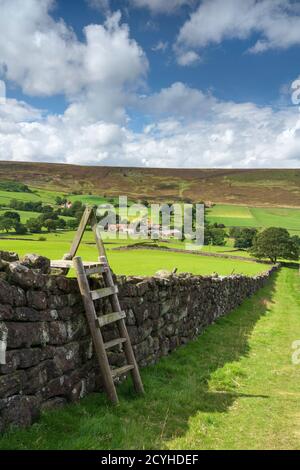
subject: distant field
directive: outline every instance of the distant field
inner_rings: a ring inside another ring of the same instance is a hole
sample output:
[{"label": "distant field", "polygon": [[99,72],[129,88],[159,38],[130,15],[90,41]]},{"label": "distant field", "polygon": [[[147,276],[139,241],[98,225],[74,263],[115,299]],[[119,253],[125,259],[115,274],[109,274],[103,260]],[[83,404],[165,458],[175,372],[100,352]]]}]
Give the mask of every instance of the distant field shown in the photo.
[{"label": "distant field", "polygon": [[34,191],[32,193],[20,192],[11,192],[0,190],[0,206],[5,206],[9,205],[10,201],[14,199],[25,202],[42,202],[45,204],[54,204],[56,196],[62,196],[64,193],[54,191],[50,191],[42,190],[34,188],[30,188]]},{"label": "distant field", "polygon": [[[28,219],[33,218],[37,218],[40,214],[40,213],[28,211],[16,211],[17,212],[19,213],[21,219],[21,223],[26,223]],[[7,209],[3,210],[0,210],[0,216],[2,215],[9,210],[15,211],[13,210],[14,209]]]},{"label": "distant field", "polygon": [[[128,241],[116,241],[106,244],[108,258],[115,273],[129,275],[152,275],[159,270],[164,269],[171,270],[175,267],[181,272],[189,272],[206,275],[216,272],[221,275],[227,275],[233,273],[237,273],[249,275],[256,274],[265,270],[266,266],[248,261],[240,261],[197,256],[190,254],[148,250],[142,250],[114,251],[113,248],[128,244]],[[29,253],[37,253],[48,257],[51,259],[60,259],[63,255],[69,251],[70,245],[74,235],[74,231],[54,234],[43,234],[47,240],[45,241],[37,241],[41,235],[28,235],[17,240],[8,239],[8,237],[4,237],[0,239],[0,250],[15,251],[22,256]],[[93,241],[93,236],[91,232],[87,232],[84,238],[78,254],[86,260],[94,261],[97,256],[97,251]],[[216,247],[216,251],[226,251],[225,247]],[[205,247],[205,251],[212,251],[213,247]],[[184,248],[184,244],[174,244],[178,247]]]},{"label": "distant field", "polygon": [[224,223],[226,227],[232,227],[236,226],[245,227],[252,227],[261,228],[273,226],[286,228],[292,232],[300,232],[300,209],[282,208],[264,208],[243,206],[218,204],[208,211],[207,219],[212,223]]},{"label": "distant field", "polygon": [[[263,265],[246,261],[223,259],[212,257],[198,257],[190,254],[147,250],[114,251],[115,248],[141,242],[141,240],[109,240],[106,244],[109,259],[113,269],[117,274],[136,275],[151,275],[161,269],[171,270],[176,267],[179,272],[191,272],[197,274],[210,274],[214,272],[224,275],[232,273],[254,274],[264,269]],[[269,226],[285,227],[293,234],[300,234],[300,209],[268,208],[222,204],[216,204],[208,213],[207,217],[210,222],[222,223],[227,227],[237,226],[261,228]],[[18,252],[21,256],[28,253],[37,253],[53,259],[60,259],[68,250],[76,232],[70,232],[59,231],[55,233],[29,234],[22,236],[18,236],[13,233],[0,232],[0,249]],[[6,210],[5,208],[13,198],[23,201],[40,201],[46,204],[55,205],[56,196],[64,196],[64,192],[39,189],[31,187],[32,193],[25,193],[0,191],[0,217]],[[94,261],[97,257],[97,253],[92,232],[86,232],[79,253],[84,259]],[[233,241],[228,239],[225,246],[203,246],[203,252],[226,254],[247,258],[251,255],[245,251],[233,251]],[[67,198],[72,201],[80,201],[85,204],[98,204],[105,203],[114,198],[88,194],[82,195],[68,195]],[[170,239],[168,243],[159,242],[160,246],[169,248],[186,249],[185,242]],[[29,218],[37,218],[40,213],[32,212],[18,211],[24,224]],[[45,237],[47,241],[40,241],[40,237]],[[181,188],[185,188],[183,182]]]},{"label": "distant field", "polygon": [[95,205],[104,204],[108,203],[107,199],[113,200],[114,204],[118,204],[118,198],[105,198],[104,196],[96,195],[82,194],[84,195],[77,195],[67,194],[60,191],[49,191],[32,187],[29,188],[33,191],[31,193],[21,192],[11,192],[0,190],[0,206],[8,206],[11,200],[14,199],[25,202],[41,202],[45,204],[55,205],[55,200],[57,196],[64,197],[72,202],[79,201],[83,204]]},{"label": "distant field", "polygon": [[105,204],[108,202],[107,201],[104,197],[96,195],[72,195],[68,196],[68,198],[71,202],[79,201],[83,204],[94,205]]},{"label": "distant field", "polygon": [[152,201],[181,201],[189,199],[194,202],[207,201],[224,204],[243,204],[253,207],[262,205],[276,207],[300,207],[300,169],[283,170],[263,169],[187,169],[157,168],[138,168],[67,165],[59,164],[15,162],[0,162],[0,180],[12,180],[43,189],[68,193],[79,191],[85,194],[91,194],[100,196],[115,197],[124,194],[134,200],[146,198]]},{"label": "distant field", "polygon": [[[15,211],[18,212],[21,218],[21,223],[26,223],[29,219],[34,218],[34,219],[40,216],[41,214],[36,212],[26,211]],[[4,214],[7,210],[14,210],[12,209],[3,209],[1,210],[0,211],[0,216]],[[61,216],[62,219],[67,220],[72,219],[69,217]]]}]

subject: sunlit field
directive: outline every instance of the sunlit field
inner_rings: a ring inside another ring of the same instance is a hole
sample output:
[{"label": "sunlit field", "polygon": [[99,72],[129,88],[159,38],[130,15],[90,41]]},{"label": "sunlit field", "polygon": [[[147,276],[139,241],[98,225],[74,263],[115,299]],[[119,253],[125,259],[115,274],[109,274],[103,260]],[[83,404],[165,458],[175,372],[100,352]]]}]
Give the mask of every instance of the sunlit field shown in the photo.
[{"label": "sunlit field", "polygon": [[242,227],[249,227],[264,228],[272,226],[286,228],[293,234],[300,233],[300,209],[286,208],[264,208],[243,206],[218,204],[208,211],[207,219],[210,223],[222,223],[227,227],[233,227],[237,226]]}]

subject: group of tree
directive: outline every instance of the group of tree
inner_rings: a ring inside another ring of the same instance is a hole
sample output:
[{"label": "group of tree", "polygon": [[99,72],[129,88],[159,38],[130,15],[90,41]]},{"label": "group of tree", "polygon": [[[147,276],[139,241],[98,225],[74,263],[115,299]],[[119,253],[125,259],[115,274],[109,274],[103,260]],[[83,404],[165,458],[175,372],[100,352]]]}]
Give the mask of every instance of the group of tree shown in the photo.
[{"label": "group of tree", "polygon": [[80,221],[81,218],[83,214],[85,207],[82,203],[81,201],[75,201],[70,208],[59,208],[56,212],[63,216],[72,217]]},{"label": "group of tree", "polygon": [[8,232],[11,230],[15,230],[15,232],[19,234],[23,234],[27,232],[27,230],[25,226],[21,223],[20,216],[17,212],[10,211],[6,211],[3,215],[0,216],[0,230]]},{"label": "group of tree", "polygon": [[[66,216],[75,218],[80,219],[84,210],[85,206],[79,201],[74,202],[71,207],[54,207],[48,204],[44,204],[40,201],[23,201],[16,199],[12,199],[9,204],[9,208],[13,209],[17,211],[26,211],[42,213],[50,213],[55,214],[58,216]],[[56,200],[57,205],[62,205],[68,201],[58,196]]]},{"label": "group of tree", "polygon": [[0,190],[6,191],[9,192],[19,192],[32,193],[32,192],[28,186],[26,184],[15,181],[3,180],[4,181],[0,181]]},{"label": "group of tree", "polygon": [[72,230],[76,229],[78,225],[78,219],[71,219],[66,221],[62,218],[57,215],[54,211],[49,210],[49,211],[43,213],[36,218],[29,218],[25,224],[21,223],[20,215],[16,212],[10,211],[5,212],[4,214],[0,216],[0,230],[8,232],[13,230],[20,235],[28,233],[26,232],[37,233],[42,233],[43,228],[50,232],[54,232],[57,230],[67,229]]},{"label": "group of tree", "polygon": [[247,250],[255,257],[259,259],[265,258],[269,258],[272,262],[276,263],[278,259],[295,260],[299,260],[300,246],[300,236],[291,236],[286,228],[271,227],[259,232],[254,228],[246,228],[234,227],[229,230],[229,236],[234,239],[234,247]]},{"label": "group of tree", "polygon": [[12,199],[9,204],[9,208],[19,211],[25,211],[38,212],[42,212],[43,210],[43,206],[42,202],[38,201],[39,202],[33,201],[23,201],[16,199]]},{"label": "group of tree", "polygon": [[209,224],[205,224],[204,239],[204,244],[207,245],[221,246],[225,245],[226,241],[226,238],[228,238],[228,236],[224,227],[225,226],[219,226],[223,224],[215,224],[211,225]]},{"label": "group of tree", "polygon": [[[56,208],[50,205],[43,205],[43,203],[39,201],[21,201],[13,198],[10,202],[9,207],[15,211],[6,211],[0,218],[0,230],[8,232],[14,229],[17,234],[24,234],[28,231],[32,233],[40,233],[44,228],[50,232],[62,229],[66,229],[73,230],[77,229],[80,220],[84,211],[85,207],[80,201],[75,201],[70,208]],[[21,224],[20,215],[16,211],[25,211],[36,212],[40,214],[37,218],[29,218],[25,224]],[[61,216],[71,217],[69,220],[64,220]],[[57,200],[57,202],[61,202],[61,200]]]},{"label": "group of tree", "polygon": [[300,237],[290,235],[287,229],[272,227],[264,230],[256,235],[253,241],[253,245],[250,251],[254,256],[260,259],[265,258],[269,258],[271,262],[276,263],[278,259],[295,260],[299,260],[300,248]]},{"label": "group of tree", "polygon": [[244,249],[248,249],[252,247],[253,245],[254,240],[258,232],[256,228],[250,228],[232,227],[229,231],[229,236],[234,239],[234,246],[235,248]]}]

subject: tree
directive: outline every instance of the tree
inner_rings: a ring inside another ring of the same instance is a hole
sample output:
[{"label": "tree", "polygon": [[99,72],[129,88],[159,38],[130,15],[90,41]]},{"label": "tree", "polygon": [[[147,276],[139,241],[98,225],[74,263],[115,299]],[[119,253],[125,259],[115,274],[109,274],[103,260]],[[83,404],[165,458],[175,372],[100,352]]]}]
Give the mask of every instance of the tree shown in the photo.
[{"label": "tree", "polygon": [[53,207],[49,205],[46,205],[42,207],[42,213],[47,214],[52,214],[54,211]]},{"label": "tree", "polygon": [[74,219],[69,219],[68,221],[67,219],[66,225],[67,229],[72,230],[76,230],[78,227],[78,220]]},{"label": "tree", "polygon": [[8,211],[3,214],[3,215],[4,218],[8,218],[14,221],[15,223],[20,222],[20,216],[18,212]]},{"label": "tree", "polygon": [[27,233],[27,229],[25,225],[21,223],[17,223],[15,226],[15,230],[16,234],[21,235],[23,235]]},{"label": "tree", "polygon": [[204,236],[204,243],[205,245],[224,246],[226,241],[227,235],[225,230],[221,228],[216,228],[207,224],[205,225]]},{"label": "tree", "polygon": [[234,238],[234,239],[238,237],[239,236],[242,229],[239,227],[231,227],[229,230],[229,236],[230,238]]},{"label": "tree", "polygon": [[259,258],[269,258],[271,262],[276,263],[278,258],[293,260],[299,260],[299,246],[297,242],[294,238],[290,236],[288,230],[281,228],[272,227],[266,229],[260,233],[255,236],[251,252],[255,257]]},{"label": "tree", "polygon": [[0,219],[0,230],[4,230],[8,233],[10,230],[15,228],[15,223],[13,219],[7,218],[3,216],[1,216]]},{"label": "tree", "polygon": [[252,247],[254,239],[257,234],[257,230],[253,228],[241,228],[235,235],[233,238],[235,238],[234,247],[238,248],[247,249]]},{"label": "tree", "polygon": [[42,225],[44,225],[44,222],[47,220],[56,220],[58,219],[58,215],[55,213],[50,211],[48,212],[42,213],[38,218]]},{"label": "tree", "polygon": [[65,229],[66,227],[66,221],[64,219],[60,218],[58,218],[58,220],[56,222],[57,228],[60,229]]},{"label": "tree", "polygon": [[28,186],[22,183],[15,181],[11,181],[5,180],[7,181],[0,181],[0,189],[9,192],[21,192],[32,193],[32,192]]},{"label": "tree", "polygon": [[57,228],[57,221],[52,219],[48,219],[43,222],[43,226],[49,231],[47,232],[55,232]]},{"label": "tree", "polygon": [[297,235],[295,235],[291,237],[292,241],[300,248],[300,237]]},{"label": "tree", "polygon": [[32,233],[40,233],[42,229],[42,224],[39,219],[36,219],[32,218],[28,220],[26,224],[27,229]]},{"label": "tree", "polygon": [[18,208],[18,205],[19,203],[17,199],[11,199],[10,204],[9,202],[9,207],[16,209]]},{"label": "tree", "polygon": [[225,240],[227,236],[227,235],[225,230],[221,228],[211,228],[210,231],[211,240],[211,244],[215,246],[224,246],[225,244]]}]

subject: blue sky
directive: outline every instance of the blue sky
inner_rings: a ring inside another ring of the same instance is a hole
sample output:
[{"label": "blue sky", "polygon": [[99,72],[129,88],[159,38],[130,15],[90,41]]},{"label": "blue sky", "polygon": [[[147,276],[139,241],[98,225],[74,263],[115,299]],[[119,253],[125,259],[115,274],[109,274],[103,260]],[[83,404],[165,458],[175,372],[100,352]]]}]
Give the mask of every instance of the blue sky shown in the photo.
[{"label": "blue sky", "polygon": [[300,159],[300,135],[299,110],[291,100],[291,85],[299,78],[300,38],[300,1],[286,0],[78,0],[0,0],[0,78],[6,84],[7,94],[6,104],[0,107],[0,160],[48,161],[84,164],[146,166],[201,167],[298,167]]}]

